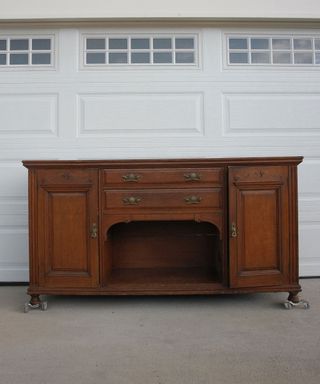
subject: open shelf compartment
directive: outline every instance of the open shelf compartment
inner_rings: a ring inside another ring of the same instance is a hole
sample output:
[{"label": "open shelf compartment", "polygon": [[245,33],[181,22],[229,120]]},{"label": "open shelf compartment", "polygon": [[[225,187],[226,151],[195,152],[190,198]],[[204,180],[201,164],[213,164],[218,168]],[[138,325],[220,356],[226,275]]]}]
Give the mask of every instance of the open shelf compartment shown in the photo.
[{"label": "open shelf compartment", "polygon": [[147,286],[153,289],[164,287],[169,288],[189,287],[197,289],[202,286],[207,289],[210,285],[222,284],[222,247],[218,229],[212,224],[204,222],[199,223],[194,221],[138,221],[127,223],[119,223],[114,225],[109,229],[105,249],[105,279],[107,287],[139,287],[139,285]]}]

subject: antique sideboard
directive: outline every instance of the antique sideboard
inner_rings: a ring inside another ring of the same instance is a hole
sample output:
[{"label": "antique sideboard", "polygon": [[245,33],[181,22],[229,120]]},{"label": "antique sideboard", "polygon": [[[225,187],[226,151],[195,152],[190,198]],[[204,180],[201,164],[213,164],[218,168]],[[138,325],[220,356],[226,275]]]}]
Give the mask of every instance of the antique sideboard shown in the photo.
[{"label": "antique sideboard", "polygon": [[39,307],[46,310],[46,303],[40,299],[40,295],[145,295],[216,294],[254,292],[290,292],[286,307],[290,308],[299,302],[298,251],[297,194],[297,167],[303,157],[148,160],[82,160],[73,161],[45,160],[28,160],[22,162],[29,171],[29,222],[30,284],[28,290],[31,299],[24,309]]}]

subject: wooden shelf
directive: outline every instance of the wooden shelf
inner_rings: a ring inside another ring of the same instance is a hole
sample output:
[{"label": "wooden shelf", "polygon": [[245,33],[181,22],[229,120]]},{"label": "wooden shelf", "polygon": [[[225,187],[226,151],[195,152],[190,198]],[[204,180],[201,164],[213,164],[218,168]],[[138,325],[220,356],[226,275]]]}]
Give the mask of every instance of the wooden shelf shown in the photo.
[{"label": "wooden shelf", "polygon": [[120,284],[124,284],[128,285],[132,284],[151,285],[176,284],[200,284],[217,283],[218,281],[216,274],[207,268],[194,268],[191,267],[187,268],[136,268],[116,269],[112,270],[109,280],[109,285]]}]

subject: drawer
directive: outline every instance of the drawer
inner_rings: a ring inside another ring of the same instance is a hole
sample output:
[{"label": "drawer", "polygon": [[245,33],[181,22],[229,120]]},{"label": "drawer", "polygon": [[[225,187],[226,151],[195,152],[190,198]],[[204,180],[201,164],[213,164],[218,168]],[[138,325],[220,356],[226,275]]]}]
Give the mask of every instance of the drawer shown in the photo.
[{"label": "drawer", "polygon": [[108,210],[115,210],[124,209],[128,210],[145,208],[160,209],[182,208],[186,209],[209,208],[222,208],[222,190],[219,188],[207,188],[205,189],[197,189],[196,191],[192,189],[182,189],[161,190],[157,189],[139,190],[116,190],[104,191],[104,208]]},{"label": "drawer", "polygon": [[76,169],[61,168],[57,169],[42,169],[37,171],[38,181],[38,185],[48,185],[52,184],[56,185],[73,184],[89,184],[96,183],[97,171],[93,169]]},{"label": "drawer", "polygon": [[223,184],[223,168],[197,168],[166,169],[157,168],[153,169],[128,169],[106,170],[103,171],[103,183],[104,187],[134,188],[139,188],[139,186],[149,186],[153,185],[167,187],[165,186],[179,185],[183,185],[187,187],[215,185],[219,186]]}]

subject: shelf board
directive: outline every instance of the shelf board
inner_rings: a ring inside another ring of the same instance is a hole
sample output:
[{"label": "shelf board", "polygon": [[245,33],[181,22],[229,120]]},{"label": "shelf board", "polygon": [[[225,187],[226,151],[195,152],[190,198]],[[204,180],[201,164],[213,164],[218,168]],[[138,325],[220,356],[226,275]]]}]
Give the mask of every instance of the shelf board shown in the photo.
[{"label": "shelf board", "polygon": [[164,288],[169,289],[182,288],[198,289],[202,287],[206,289],[211,286],[221,285],[218,280],[216,274],[211,270],[207,268],[194,268],[191,267],[187,268],[139,268],[113,269],[109,277],[107,286],[110,288],[136,288],[140,288],[149,289]]}]

